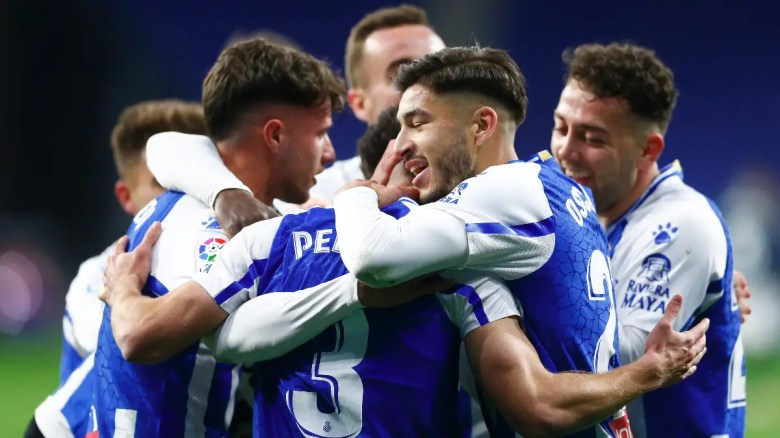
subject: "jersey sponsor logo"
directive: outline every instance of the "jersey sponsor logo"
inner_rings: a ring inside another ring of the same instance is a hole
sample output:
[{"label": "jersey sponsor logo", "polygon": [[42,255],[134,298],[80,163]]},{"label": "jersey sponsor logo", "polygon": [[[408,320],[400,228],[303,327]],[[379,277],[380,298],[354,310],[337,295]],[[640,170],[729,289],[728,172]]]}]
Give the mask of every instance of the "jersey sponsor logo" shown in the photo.
[{"label": "jersey sponsor logo", "polygon": [[457,204],[459,201],[463,191],[468,187],[468,182],[462,182],[445,197],[437,201],[438,202],[454,204]]},{"label": "jersey sponsor logo", "polygon": [[227,240],[217,237],[210,237],[198,246],[198,264],[199,272],[208,273],[216,258],[219,251],[225,244]]},{"label": "jersey sponsor logo", "polygon": [[666,244],[672,242],[676,236],[678,232],[678,227],[674,226],[668,221],[665,225],[659,224],[656,230],[653,230],[652,233],[655,243],[658,245]]},{"label": "jersey sponsor logo", "polygon": [[304,231],[296,231],[292,233],[292,237],[296,259],[303,257],[305,251],[311,250],[315,253],[322,253],[339,252],[338,243],[338,237],[332,235],[336,232],[332,228],[316,230],[314,234]]},{"label": "jersey sponsor logo", "polygon": [[626,293],[621,304],[621,308],[640,308],[649,311],[664,313],[667,302],[670,296],[670,292],[668,286],[668,273],[672,266],[670,260],[662,254],[657,253],[647,256],[642,263],[642,270],[637,277],[628,281]]},{"label": "jersey sponsor logo", "polygon": [[201,225],[203,225],[205,229],[221,229],[221,227],[219,223],[215,217],[210,215],[205,221],[201,222]]}]

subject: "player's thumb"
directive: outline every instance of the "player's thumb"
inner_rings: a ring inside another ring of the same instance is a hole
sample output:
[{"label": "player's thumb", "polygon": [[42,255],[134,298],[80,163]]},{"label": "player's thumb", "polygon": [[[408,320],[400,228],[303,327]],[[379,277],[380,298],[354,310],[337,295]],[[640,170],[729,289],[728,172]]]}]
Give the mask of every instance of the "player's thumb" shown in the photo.
[{"label": "player's thumb", "polygon": [[662,320],[671,325],[672,325],[677,316],[680,312],[682,304],[682,296],[676,293],[667,304],[665,313]]}]

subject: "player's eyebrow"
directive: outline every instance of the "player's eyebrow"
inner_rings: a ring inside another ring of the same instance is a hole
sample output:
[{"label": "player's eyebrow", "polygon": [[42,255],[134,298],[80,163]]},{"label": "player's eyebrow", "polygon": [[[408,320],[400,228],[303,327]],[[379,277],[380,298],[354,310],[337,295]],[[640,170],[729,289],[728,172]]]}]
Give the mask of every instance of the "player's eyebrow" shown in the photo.
[{"label": "player's eyebrow", "polygon": [[427,116],[430,114],[429,113],[419,108],[415,108],[413,109],[408,111],[404,113],[398,118],[400,122],[408,121],[413,118],[417,116]]}]

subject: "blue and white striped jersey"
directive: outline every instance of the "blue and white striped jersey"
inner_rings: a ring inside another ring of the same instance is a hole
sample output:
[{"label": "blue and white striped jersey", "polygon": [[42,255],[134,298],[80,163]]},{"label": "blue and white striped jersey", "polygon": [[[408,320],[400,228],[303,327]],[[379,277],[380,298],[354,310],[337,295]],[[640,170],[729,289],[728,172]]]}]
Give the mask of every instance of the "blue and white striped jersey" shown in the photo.
[{"label": "blue and white striped jersey", "polygon": [[[94,360],[95,386],[93,408],[93,419],[100,436],[118,436],[215,437],[226,436],[231,417],[236,387],[239,379],[239,365],[218,363],[202,342],[194,344],[165,362],[153,365],[136,364],[125,361],[114,339],[110,322],[111,309],[106,306]],[[163,231],[153,250],[151,272],[143,291],[145,295],[152,297],[160,296],[190,279],[196,272],[209,270],[227,237],[217,224],[210,209],[189,196],[176,192],[166,192],[141,210],[135,218],[128,231],[130,250],[138,246],[149,226],[155,221],[161,221]]]},{"label": "blue and white striped jersey", "polygon": [[[405,305],[389,309],[362,309],[328,328],[318,336],[282,357],[258,364],[258,377],[255,382],[255,437],[454,436],[462,432],[457,422],[458,358],[461,338],[472,329],[518,312],[510,293],[500,282],[486,277],[472,277],[449,293],[425,297]],[[246,228],[227,245],[211,270],[194,278],[230,313],[257,293],[299,291],[349,274],[340,256],[332,209],[315,208],[305,213],[259,223]],[[389,206],[386,212],[399,217],[418,206],[406,199]]]},{"label": "blue and white striped jersey", "polygon": [[[621,349],[623,361],[634,361],[643,349],[643,341],[661,317],[671,296],[683,295],[683,305],[674,329],[684,330],[706,317],[712,322],[707,334],[707,352],[694,375],[682,383],[647,394],[627,406],[636,437],[744,436],[745,426],[745,363],[740,331],[740,318],[732,283],[733,258],[728,230],[715,204],[683,182],[682,168],[676,162],[663,169],[640,198],[624,215],[613,222],[607,230],[612,253],[612,265],[616,288],[618,318],[623,331],[635,330],[642,334],[641,345]],[[627,342],[629,337],[623,336],[620,344]]]},{"label": "blue and white striped jersey", "polygon": [[[542,152],[527,162],[517,161],[491,167],[481,174],[466,180],[440,201],[422,206],[400,220],[389,220],[376,212],[376,194],[369,190],[352,189],[336,197],[337,227],[342,243],[342,255],[351,271],[360,271],[378,284],[390,284],[443,268],[472,270],[496,276],[506,281],[521,308],[525,331],[546,368],[555,372],[576,370],[595,372],[607,371],[618,365],[617,325],[606,238],[596,215],[590,191],[564,175],[548,153]],[[484,415],[493,436],[513,435],[503,421],[491,414]],[[606,421],[573,436],[614,435]]]}]

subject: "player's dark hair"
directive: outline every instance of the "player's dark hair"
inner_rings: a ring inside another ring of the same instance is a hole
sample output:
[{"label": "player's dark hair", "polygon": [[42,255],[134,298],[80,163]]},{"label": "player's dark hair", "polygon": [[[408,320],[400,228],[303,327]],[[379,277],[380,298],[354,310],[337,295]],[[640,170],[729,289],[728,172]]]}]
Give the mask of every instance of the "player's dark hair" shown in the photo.
[{"label": "player's dark hair", "polygon": [[675,89],[673,72],[651,50],[633,44],[613,43],[608,45],[587,44],[565,50],[562,57],[567,69],[565,80],[575,79],[582,88],[592,93],[599,98],[619,98],[625,100],[632,114],[642,119],[658,124],[662,132],[666,132],[679,92]]},{"label": "player's dark hair", "polygon": [[403,92],[408,88],[418,84],[438,94],[457,92],[468,92],[480,94],[496,101],[505,107],[518,125],[524,120],[528,106],[524,77],[518,66],[505,51],[491,48],[475,47],[453,47],[429,54],[400,68],[395,84],[397,89]]},{"label": "player's dark hair", "polygon": [[396,117],[398,110],[398,106],[394,106],[386,109],[380,114],[376,122],[368,126],[365,132],[358,142],[357,154],[360,158],[360,167],[362,172],[366,179],[370,178],[374,172],[390,141],[396,138],[400,132],[401,126]]},{"label": "player's dark hair", "polygon": [[197,103],[186,102],[178,100],[160,100],[142,102],[128,107],[124,109],[112,131],[111,138],[111,145],[115,164],[120,177],[124,177],[126,171],[139,163],[145,150],[147,140],[154,134],[170,131],[176,131],[185,133],[205,135],[206,131],[205,122],[201,106]]},{"label": "player's dark hair", "polygon": [[344,108],[345,85],[324,62],[293,48],[271,43],[259,37],[236,43],[223,51],[205,78],[203,85],[203,106],[209,135],[216,141],[226,139],[236,127],[238,122],[247,111],[264,104],[287,104],[309,108],[313,108],[330,101],[332,111],[337,112]]},{"label": "player's dark hair", "polygon": [[371,34],[379,30],[407,25],[421,25],[428,26],[429,24],[426,12],[420,7],[409,5],[402,5],[395,7],[382,8],[366,15],[352,28],[348,38],[345,53],[346,78],[351,88],[358,88],[366,85],[364,76],[360,74],[360,67],[362,62],[365,42]]}]

